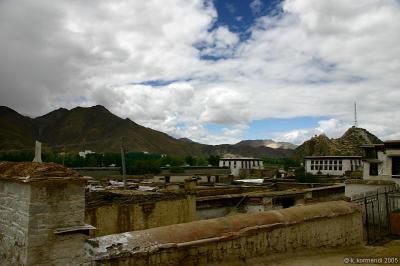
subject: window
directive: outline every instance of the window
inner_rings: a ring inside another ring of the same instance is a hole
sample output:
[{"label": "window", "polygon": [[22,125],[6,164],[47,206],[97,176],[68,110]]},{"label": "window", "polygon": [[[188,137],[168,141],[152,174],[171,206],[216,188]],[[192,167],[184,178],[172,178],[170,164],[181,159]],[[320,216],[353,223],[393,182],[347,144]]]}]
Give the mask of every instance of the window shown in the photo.
[{"label": "window", "polygon": [[332,166],[330,164],[329,169],[330,170],[332,170]]},{"label": "window", "polygon": [[342,166],[339,166],[339,170],[341,171],[342,170]]},{"label": "window", "polygon": [[327,167],[329,166],[325,165],[324,168],[324,170],[327,170]]},{"label": "window", "polygon": [[396,178],[400,178],[400,157],[392,157],[392,177]]},{"label": "window", "polygon": [[311,165],[311,170],[314,170],[314,165]]},{"label": "window", "polygon": [[339,164],[342,165],[342,160],[339,160]]},{"label": "window", "polygon": [[314,164],[314,160],[311,160],[311,164]]},{"label": "window", "polygon": [[334,169],[335,170],[337,170],[337,166],[335,164]]},{"label": "window", "polygon": [[378,164],[376,163],[370,163],[369,175],[372,176],[377,176],[378,174]]},{"label": "window", "polygon": [[337,161],[335,159],[334,162],[335,166],[337,163]]},{"label": "window", "polygon": [[234,163],[234,168],[236,168],[237,164],[235,160]]}]

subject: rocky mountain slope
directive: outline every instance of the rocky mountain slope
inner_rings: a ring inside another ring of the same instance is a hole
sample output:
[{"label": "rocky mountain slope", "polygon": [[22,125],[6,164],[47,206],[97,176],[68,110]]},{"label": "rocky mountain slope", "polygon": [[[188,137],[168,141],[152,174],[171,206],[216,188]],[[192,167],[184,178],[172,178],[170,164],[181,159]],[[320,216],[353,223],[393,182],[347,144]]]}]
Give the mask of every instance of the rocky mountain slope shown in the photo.
[{"label": "rocky mountain slope", "polygon": [[382,143],[382,141],[374,135],[363,128],[351,127],[338,139],[333,139],[329,138],[324,134],[319,135],[312,138],[296,148],[295,153],[295,157],[298,159],[304,158],[305,156],[320,155],[362,155],[362,150],[359,146],[366,144]]},{"label": "rocky mountain slope", "polygon": [[7,107],[0,106],[0,151],[19,149],[32,149],[35,140],[43,141],[43,149],[52,149],[58,151],[66,151],[75,152],[85,150],[90,150],[98,152],[120,152],[121,137],[124,137],[125,146],[127,151],[143,151],[175,155],[207,155],[214,154],[222,156],[227,153],[240,156],[267,157],[289,157],[293,155],[293,150],[281,149],[275,149],[267,147],[238,146],[232,145],[206,145],[190,141],[186,139],[176,139],[164,133],[139,125],[128,119],[123,119],[109,112],[105,107],[99,105],[87,108],[77,107],[70,110],[61,108],[39,117],[35,118],[24,116]]}]

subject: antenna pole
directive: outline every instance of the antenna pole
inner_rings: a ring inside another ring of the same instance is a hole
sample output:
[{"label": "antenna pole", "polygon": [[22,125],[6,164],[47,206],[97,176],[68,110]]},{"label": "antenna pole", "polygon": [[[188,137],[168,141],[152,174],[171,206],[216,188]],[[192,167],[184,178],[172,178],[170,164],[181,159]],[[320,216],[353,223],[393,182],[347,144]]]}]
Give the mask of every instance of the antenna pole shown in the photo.
[{"label": "antenna pole", "polygon": [[354,102],[354,127],[357,127],[358,126],[357,117],[357,109],[356,102]]},{"label": "antenna pole", "polygon": [[123,179],[124,189],[127,189],[126,172],[125,157],[124,137],[121,137],[121,161],[122,171]]}]

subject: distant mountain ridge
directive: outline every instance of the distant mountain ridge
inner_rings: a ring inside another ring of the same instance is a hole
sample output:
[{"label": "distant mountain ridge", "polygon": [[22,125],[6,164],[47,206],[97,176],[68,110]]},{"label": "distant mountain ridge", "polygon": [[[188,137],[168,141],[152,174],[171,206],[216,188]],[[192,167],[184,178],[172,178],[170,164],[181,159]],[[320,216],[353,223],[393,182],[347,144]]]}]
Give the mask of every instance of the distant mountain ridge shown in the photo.
[{"label": "distant mountain ridge", "polygon": [[261,147],[267,147],[275,149],[281,148],[284,149],[294,149],[298,146],[297,145],[287,142],[277,142],[271,139],[268,139],[264,140],[243,140],[235,144],[237,146],[242,146]]},{"label": "distant mountain ridge", "polygon": [[350,127],[340,138],[334,139],[329,138],[324,134],[314,137],[304,143],[295,149],[295,157],[299,159],[303,158],[306,156],[322,155],[323,156],[334,155],[332,156],[341,155],[362,155],[362,150],[361,145],[370,144],[378,144],[383,142],[380,139],[365,129],[356,127]]},{"label": "distant mountain ridge", "polygon": [[217,155],[232,154],[249,157],[291,157],[294,152],[288,149],[275,149],[268,147],[239,146],[226,144],[218,145],[207,145],[194,142],[188,139],[176,139],[166,134],[137,124],[129,119],[123,119],[113,114],[100,104],[92,107],[77,107],[70,110],[61,108],[39,117],[33,118],[22,115],[8,107],[0,106],[0,151],[25,149],[33,146],[35,140],[43,141],[43,148],[52,147],[60,151],[66,151],[75,152],[85,150],[91,150],[97,152],[120,152],[121,137],[124,137],[124,144],[127,151],[143,151],[174,155]]}]

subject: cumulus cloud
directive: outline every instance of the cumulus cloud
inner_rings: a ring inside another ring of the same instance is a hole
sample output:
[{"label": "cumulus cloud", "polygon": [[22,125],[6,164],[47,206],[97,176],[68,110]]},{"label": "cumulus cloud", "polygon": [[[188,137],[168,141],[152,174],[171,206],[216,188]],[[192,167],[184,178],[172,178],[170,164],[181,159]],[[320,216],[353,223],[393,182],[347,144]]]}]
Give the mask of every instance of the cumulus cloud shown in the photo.
[{"label": "cumulus cloud", "polygon": [[[400,115],[398,108],[400,77],[400,45],[400,4],[397,0],[333,1],[305,0],[286,0],[281,3],[282,12],[260,17],[250,29],[251,38],[243,42],[225,26],[215,27],[217,13],[212,1],[193,0],[143,1],[98,1],[92,2],[7,0],[0,2],[0,104],[12,107],[23,113],[37,115],[59,107],[73,107],[77,105],[103,104],[117,114],[177,137],[189,137],[196,141],[212,143],[236,142],[241,139],[251,121],[271,118],[326,117],[316,128],[302,128],[288,132],[280,132],[275,138],[298,143],[319,132],[336,137],[352,124],[352,107],[355,100],[359,103],[359,124],[384,139],[400,137]],[[225,128],[219,133],[211,133],[206,127],[207,122],[217,124]],[[255,0],[250,3],[255,13],[262,6]],[[170,81],[161,87],[150,81]]]},{"label": "cumulus cloud", "polygon": [[286,132],[282,132],[276,133],[276,139],[280,141],[290,142],[296,144],[300,144],[309,139],[311,136],[323,134],[333,138],[337,138],[341,136],[351,125],[342,122],[336,119],[332,118],[327,120],[322,120],[318,122],[318,126],[314,128],[299,129],[293,130]]},{"label": "cumulus cloud", "polygon": [[239,42],[239,38],[236,34],[231,32],[227,27],[221,26],[212,31],[208,36],[208,37],[204,42],[199,44],[198,46],[201,47],[201,55],[203,56],[224,57],[228,57],[233,55],[235,49],[238,42]]}]

